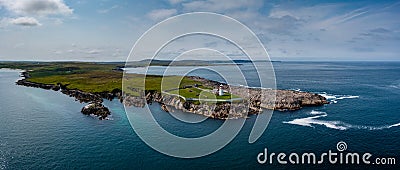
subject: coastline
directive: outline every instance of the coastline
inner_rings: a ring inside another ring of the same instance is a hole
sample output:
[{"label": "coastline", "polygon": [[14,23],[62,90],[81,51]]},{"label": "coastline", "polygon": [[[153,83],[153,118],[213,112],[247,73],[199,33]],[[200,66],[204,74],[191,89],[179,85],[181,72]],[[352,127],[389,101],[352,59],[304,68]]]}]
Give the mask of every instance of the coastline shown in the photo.
[{"label": "coastline", "polygon": [[56,85],[31,82],[27,80],[30,76],[28,71],[22,70],[20,73],[20,77],[23,78],[16,81],[16,85],[19,85],[29,87],[39,88],[47,90],[59,91],[67,96],[75,98],[75,100],[81,103],[87,103],[89,104],[82,108],[81,112],[86,115],[90,115],[92,114],[96,116],[101,120],[106,119],[111,113],[108,108],[103,105],[103,99],[109,100],[111,101],[117,98],[122,102],[121,95],[122,91],[115,91],[108,93],[109,92],[97,93],[90,93],[82,91],[78,89],[68,89],[68,84],[64,84],[58,83]]},{"label": "coastline", "polygon": [[212,87],[217,87],[222,84],[225,89],[230,89],[229,92],[236,95],[241,96],[244,100],[240,102],[196,103],[192,101],[185,101],[178,97],[173,95],[163,94],[157,91],[151,90],[140,91],[138,96],[125,95],[121,90],[114,90],[111,92],[101,92],[91,93],[82,91],[78,89],[69,89],[67,84],[47,84],[31,82],[28,80],[30,77],[29,71],[23,70],[20,73],[22,78],[15,84],[30,87],[39,88],[47,90],[59,91],[64,94],[69,96],[82,103],[89,103],[80,111],[87,115],[91,114],[95,115],[100,119],[106,119],[111,113],[107,107],[103,105],[103,99],[110,100],[117,99],[122,103],[127,106],[143,107],[147,104],[154,102],[160,103],[162,109],[167,112],[174,111],[174,109],[180,110],[186,112],[203,115],[207,117],[218,119],[230,119],[245,118],[249,115],[262,113],[263,109],[283,111],[289,111],[298,110],[303,107],[314,106],[320,106],[329,103],[324,96],[312,93],[289,90],[278,90],[266,89],[238,86],[230,86],[226,84],[211,80],[195,76],[185,76],[193,80],[201,82],[206,85]]}]

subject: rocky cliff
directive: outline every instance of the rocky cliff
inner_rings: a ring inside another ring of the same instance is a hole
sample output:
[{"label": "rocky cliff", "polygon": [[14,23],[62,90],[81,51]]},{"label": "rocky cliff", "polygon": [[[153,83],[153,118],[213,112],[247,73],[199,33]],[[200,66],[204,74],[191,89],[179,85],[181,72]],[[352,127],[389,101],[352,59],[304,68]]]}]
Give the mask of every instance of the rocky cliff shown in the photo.
[{"label": "rocky cliff", "polygon": [[262,112],[262,109],[267,109],[283,111],[292,110],[297,110],[307,106],[320,106],[328,103],[324,97],[317,94],[287,90],[277,90],[259,89],[240,87],[230,87],[230,93],[232,93],[243,97],[243,101],[237,102],[200,103],[197,103],[190,101],[186,101],[176,96],[164,94],[154,91],[145,91],[141,97],[136,96],[124,96],[124,104],[128,106],[144,107],[146,104],[150,104],[152,102],[156,102],[160,103],[163,110],[166,111],[174,111],[174,109],[180,110],[187,112],[198,114],[213,118],[221,119],[238,118],[242,118],[246,117],[250,114],[258,114]]},{"label": "rocky cliff", "polygon": [[[176,96],[169,95],[154,91],[143,91],[137,90],[141,96],[134,96],[123,94],[121,90],[116,89],[111,92],[93,93],[84,92],[77,89],[69,89],[68,85],[58,84],[55,85],[30,82],[24,78],[16,82],[16,84],[26,86],[58,91],[61,90],[62,93],[74,98],[79,102],[91,103],[81,110],[83,114],[93,114],[103,119],[110,114],[109,110],[101,104],[104,99],[112,100],[117,98],[127,106],[143,107],[147,104],[154,102],[160,103],[163,110],[168,112],[178,110],[202,115],[213,118],[221,119],[240,118],[247,117],[248,114],[257,114],[262,112],[262,109],[267,109],[283,111],[290,110],[297,110],[307,106],[320,106],[328,103],[324,97],[317,94],[287,90],[278,90],[242,87],[236,86],[230,86],[226,84],[222,84],[224,89],[231,93],[242,97],[241,102],[234,102],[202,103],[190,101],[186,101]],[[191,79],[201,82],[204,86],[218,88],[222,83],[194,76],[190,76]],[[22,77],[29,78],[28,72],[23,72]]]}]

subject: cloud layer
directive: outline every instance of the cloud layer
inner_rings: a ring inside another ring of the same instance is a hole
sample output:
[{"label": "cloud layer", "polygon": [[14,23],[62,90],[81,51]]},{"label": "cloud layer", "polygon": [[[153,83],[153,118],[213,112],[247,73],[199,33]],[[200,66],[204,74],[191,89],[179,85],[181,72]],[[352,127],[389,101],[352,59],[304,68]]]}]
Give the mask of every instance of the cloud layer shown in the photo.
[{"label": "cloud layer", "polygon": [[[399,60],[400,26],[400,9],[400,2],[388,1],[367,1],[363,2],[353,1],[304,1],[226,0],[163,0],[147,1],[105,0],[94,1],[82,0],[77,1],[69,0],[0,0],[0,39],[10,43],[0,43],[0,60],[5,57],[20,56],[28,61],[32,57],[81,60],[87,59],[94,60],[125,60],[132,46],[139,37],[149,28],[162,20],[172,16],[189,12],[213,12],[226,15],[239,21],[248,27],[258,36],[272,58],[276,60]],[[224,49],[224,42],[219,42],[212,39],[205,41],[202,45],[199,40],[185,39],[178,42],[177,49],[170,49],[171,55],[188,50],[192,47],[216,47]],[[239,56],[235,51],[223,51],[229,54],[233,54]],[[218,26],[223,30],[232,29],[222,25]],[[194,21],[188,28],[197,24],[201,21]],[[176,25],[174,29],[188,29]],[[78,44],[80,48],[70,46],[70,44]]]},{"label": "cloud layer", "polygon": [[[25,26],[38,26],[43,25],[36,18],[46,18],[50,16],[65,16],[73,14],[73,10],[65,4],[63,0],[0,0],[0,8],[5,8],[9,13],[10,17],[6,18],[3,18],[3,21],[9,21],[7,22],[14,25]],[[56,21],[61,21],[61,19],[55,18]],[[8,24],[3,22],[3,27]]]},{"label": "cloud layer", "polygon": [[163,19],[165,19],[176,14],[177,14],[177,10],[175,9],[156,9],[158,10],[153,10],[147,14],[148,17],[153,20],[156,21]]},{"label": "cloud layer", "polygon": [[10,23],[15,24],[13,25],[29,26],[38,26],[42,25],[34,18],[30,17],[18,17],[20,18],[11,19]]},{"label": "cloud layer", "polygon": [[0,0],[0,4],[6,8],[8,10],[16,14],[23,15],[40,15],[44,16],[49,15],[65,15],[72,14],[73,10],[66,5],[63,0]]}]

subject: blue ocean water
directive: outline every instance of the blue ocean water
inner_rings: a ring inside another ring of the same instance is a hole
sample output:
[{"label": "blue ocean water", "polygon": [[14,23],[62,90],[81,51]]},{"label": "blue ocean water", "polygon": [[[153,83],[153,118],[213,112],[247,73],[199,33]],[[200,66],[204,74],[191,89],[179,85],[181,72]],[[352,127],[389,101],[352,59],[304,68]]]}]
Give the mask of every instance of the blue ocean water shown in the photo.
[{"label": "blue ocean water", "polygon": [[[103,169],[117,168],[144,169],[162,168],[173,169],[229,168],[234,169],[274,168],[283,169],[293,166],[277,165],[260,165],[255,157],[266,148],[272,152],[298,153],[307,152],[321,153],[336,149],[336,144],[340,141],[344,141],[348,144],[347,152],[368,152],[381,157],[396,157],[399,161],[400,141],[400,118],[399,114],[400,106],[400,62],[275,62],[274,66],[278,88],[314,92],[325,95],[332,103],[319,107],[310,107],[291,112],[274,112],[268,128],[257,142],[249,144],[248,139],[255,117],[250,117],[239,134],[229,145],[213,154],[195,159],[183,159],[171,157],[161,154],[147,146],[132,130],[122,105],[117,101],[104,101],[112,112],[111,120],[100,121],[96,118],[80,114],[80,110],[84,105],[67,96],[57,92],[14,85],[19,75],[18,71],[0,70],[0,169],[63,169],[67,168],[88,169],[98,168]],[[150,106],[161,125],[169,131],[189,137],[196,137],[210,133],[221,125],[223,121],[210,119],[198,124],[189,124],[181,122],[161,110],[157,103]],[[203,71],[194,74],[216,80],[222,80],[220,76]],[[256,80],[249,76],[249,85],[256,85]],[[244,64],[242,70],[251,67]],[[342,168],[342,166],[332,166],[328,167]],[[313,166],[318,169],[327,167]],[[140,115],[140,107],[136,111]],[[160,68],[154,68],[155,73]],[[132,70],[133,73],[141,70]],[[218,67],[223,70],[225,66]]]}]

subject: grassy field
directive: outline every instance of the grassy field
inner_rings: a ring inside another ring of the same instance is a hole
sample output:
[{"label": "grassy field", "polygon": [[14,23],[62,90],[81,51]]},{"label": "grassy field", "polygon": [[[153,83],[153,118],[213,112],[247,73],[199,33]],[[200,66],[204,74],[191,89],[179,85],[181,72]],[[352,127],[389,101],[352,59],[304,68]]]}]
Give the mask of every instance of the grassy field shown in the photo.
[{"label": "grassy field", "polygon": [[210,99],[215,99],[228,100],[236,97],[238,97],[225,92],[223,96],[216,95],[208,90],[206,90],[198,88],[193,88],[193,87],[191,88],[187,88],[176,90],[171,91],[168,93],[174,94],[178,94],[187,98],[191,98]]},{"label": "grassy field", "polygon": [[200,84],[200,82],[192,80],[187,77],[179,76],[165,76],[147,75],[145,78],[145,75],[139,74],[126,74],[124,78],[123,79],[124,84],[125,92],[132,95],[138,95],[137,92],[131,90],[131,88],[134,88],[142,90],[150,90],[157,91],[159,92],[176,88],[182,88],[182,87],[196,84]]},{"label": "grassy field", "polygon": [[64,85],[68,85],[68,89],[78,89],[87,92],[110,92],[116,89],[121,89],[122,76],[122,72],[114,70],[112,70],[118,66],[115,64],[104,64],[92,63],[70,62],[47,62],[43,63],[23,62],[19,62],[15,63],[0,63],[0,68],[4,68],[21,69],[27,70],[31,76],[28,80],[32,82],[38,83],[49,84],[55,84],[60,83]]},{"label": "grassy field", "polygon": [[[115,69],[122,64],[120,63],[94,63],[72,62],[4,62],[0,64],[0,68],[24,69],[28,71],[31,76],[28,80],[32,82],[47,84],[56,84],[60,83],[67,86],[70,89],[78,89],[85,92],[95,93],[104,92],[111,92],[117,90],[122,90],[122,82],[124,83],[125,93],[132,95],[138,95],[138,92],[131,89],[150,90],[157,91],[159,92],[174,89],[168,93],[178,94],[186,98],[219,99],[225,99],[238,98],[238,96],[234,96],[228,93],[222,96],[216,96],[210,92],[211,87],[205,87],[199,82],[183,76],[165,76],[147,75],[147,76],[140,74],[126,74],[124,77],[122,72]],[[203,90],[193,87],[195,84],[199,85]],[[193,86],[189,88],[183,88],[186,86]]]}]

